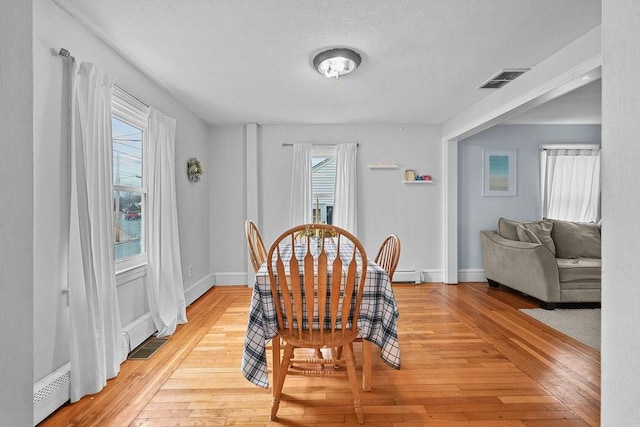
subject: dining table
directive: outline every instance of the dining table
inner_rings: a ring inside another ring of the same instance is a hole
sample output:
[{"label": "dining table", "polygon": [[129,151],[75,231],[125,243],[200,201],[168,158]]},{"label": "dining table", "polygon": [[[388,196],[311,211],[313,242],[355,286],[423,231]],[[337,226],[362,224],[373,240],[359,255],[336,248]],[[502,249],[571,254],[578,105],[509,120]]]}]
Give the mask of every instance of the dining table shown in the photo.
[{"label": "dining table", "polygon": [[[362,390],[371,391],[372,343],[380,348],[380,358],[391,368],[400,369],[400,352],[397,328],[399,313],[388,273],[373,261],[368,259],[363,293],[358,320],[358,331],[363,343],[362,356]],[[277,334],[278,323],[266,261],[256,273],[249,313],[241,367],[243,376],[252,383],[263,388],[269,388],[269,379],[267,361],[267,347],[270,341],[274,349],[274,359],[279,352],[280,344]],[[290,259],[292,250],[300,261],[308,250],[305,241],[294,244],[285,244],[280,247],[282,259]],[[325,243],[325,249],[330,258],[335,256],[336,246],[329,238]],[[273,373],[277,372],[276,366]]]}]

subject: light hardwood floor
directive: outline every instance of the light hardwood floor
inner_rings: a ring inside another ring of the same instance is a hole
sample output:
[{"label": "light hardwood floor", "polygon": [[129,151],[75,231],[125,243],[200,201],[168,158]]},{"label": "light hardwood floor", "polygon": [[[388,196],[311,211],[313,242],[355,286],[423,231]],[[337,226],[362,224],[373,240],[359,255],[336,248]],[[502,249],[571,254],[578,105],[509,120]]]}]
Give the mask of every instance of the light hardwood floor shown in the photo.
[{"label": "light hardwood floor", "polygon": [[[600,353],[520,313],[517,308],[536,307],[535,303],[507,289],[492,289],[485,283],[464,283],[457,285],[427,284],[393,286],[400,310],[399,333],[402,366],[399,371],[386,366],[374,349],[372,392],[361,393],[367,426],[438,426],[442,425],[497,426],[599,426],[600,400]],[[238,287],[215,287],[188,308],[189,324],[181,325],[171,339],[151,359],[144,361],[127,360],[102,392],[63,407],[42,422],[41,426],[182,426],[217,425],[253,426],[268,425],[304,426],[358,426],[346,378],[321,378],[287,377],[277,422],[269,422],[271,390],[259,388],[246,381],[239,370],[252,289]],[[356,356],[360,362],[360,348],[357,344]]]}]

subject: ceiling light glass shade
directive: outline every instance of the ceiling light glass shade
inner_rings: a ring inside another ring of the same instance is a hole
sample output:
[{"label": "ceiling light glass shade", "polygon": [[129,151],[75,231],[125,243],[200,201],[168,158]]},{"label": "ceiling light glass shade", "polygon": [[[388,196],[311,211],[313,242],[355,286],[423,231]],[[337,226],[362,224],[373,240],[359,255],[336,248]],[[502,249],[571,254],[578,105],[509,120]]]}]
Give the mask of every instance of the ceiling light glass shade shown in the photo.
[{"label": "ceiling light glass shade", "polygon": [[314,68],[320,73],[329,78],[339,78],[340,76],[348,74],[354,71],[361,64],[361,56],[356,52],[347,48],[335,48],[320,53],[314,58],[313,63]]}]

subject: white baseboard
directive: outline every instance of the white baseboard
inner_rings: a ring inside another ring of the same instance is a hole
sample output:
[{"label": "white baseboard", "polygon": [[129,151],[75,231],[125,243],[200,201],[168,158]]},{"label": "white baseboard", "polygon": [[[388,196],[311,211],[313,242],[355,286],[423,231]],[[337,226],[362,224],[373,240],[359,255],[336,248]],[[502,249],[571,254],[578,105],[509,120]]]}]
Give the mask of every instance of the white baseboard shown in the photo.
[{"label": "white baseboard", "polygon": [[393,283],[420,283],[420,273],[415,270],[395,270],[393,277]]},{"label": "white baseboard", "polygon": [[210,273],[203,278],[199,280],[194,284],[187,289],[185,289],[185,300],[187,305],[191,304],[209,290],[214,284],[214,275]]},{"label": "white baseboard", "polygon": [[421,272],[420,282],[425,283],[442,283],[444,279],[444,275],[442,269],[433,270],[429,270],[423,269]]},{"label": "white baseboard", "polygon": [[129,353],[141,344],[148,338],[154,334],[157,330],[155,326],[150,312],[148,312],[123,327],[122,332],[125,340],[128,344],[127,354]]},{"label": "white baseboard", "polygon": [[34,384],[33,401],[33,411],[34,427],[70,399],[70,363],[67,363],[55,371],[40,380]]},{"label": "white baseboard", "polygon": [[238,285],[247,286],[248,280],[248,274],[245,272],[228,272],[224,273],[215,273],[215,285]]},{"label": "white baseboard", "polygon": [[[486,278],[483,269],[465,269],[458,271],[458,282],[485,282]],[[421,282],[426,283],[444,283],[444,275],[443,270],[438,269],[436,270],[421,270]]]},{"label": "white baseboard", "polygon": [[463,270],[458,270],[458,282],[486,282],[486,278],[485,274],[484,269],[467,269]]},{"label": "white baseboard", "polygon": [[[130,323],[124,326],[122,331],[125,342],[128,343],[128,353],[133,350],[154,334],[157,330],[154,324],[150,312],[147,312]],[[211,273],[185,290],[185,302],[188,306],[209,290],[213,286]]]}]

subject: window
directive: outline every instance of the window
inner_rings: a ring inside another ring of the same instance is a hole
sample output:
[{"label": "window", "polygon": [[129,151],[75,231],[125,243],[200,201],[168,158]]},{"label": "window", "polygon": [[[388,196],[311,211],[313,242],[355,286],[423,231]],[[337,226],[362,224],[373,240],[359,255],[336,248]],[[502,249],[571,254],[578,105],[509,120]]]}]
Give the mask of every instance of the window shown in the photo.
[{"label": "window", "polygon": [[544,146],[541,155],[541,168],[543,217],[570,221],[585,222],[597,222],[600,217],[600,149],[596,146]]},{"label": "window", "polygon": [[312,168],[313,222],[333,224],[333,213],[336,177],[336,150],[335,146],[321,146],[313,148],[311,155]]},{"label": "window", "polygon": [[146,153],[148,120],[148,107],[118,88],[114,87],[112,103],[113,175],[114,248],[115,260],[120,270],[146,263],[145,233],[146,215],[145,207],[146,199],[145,157]]}]

